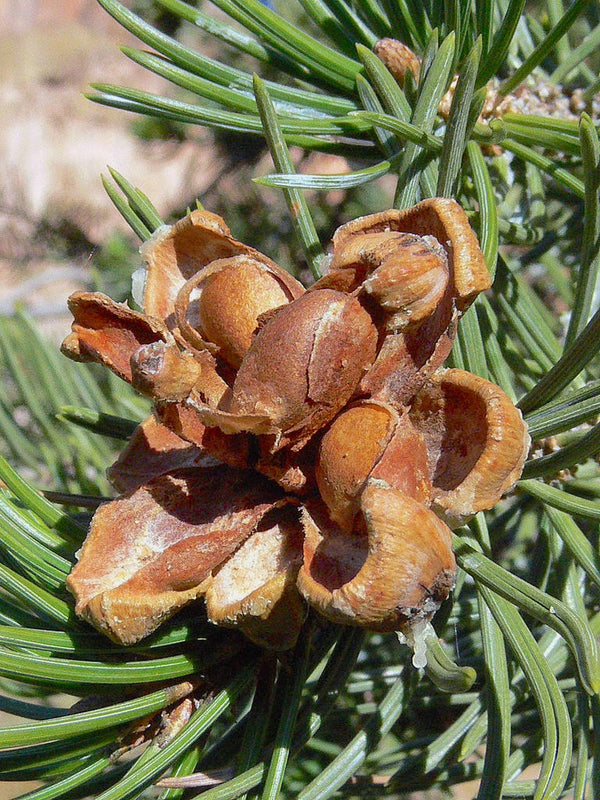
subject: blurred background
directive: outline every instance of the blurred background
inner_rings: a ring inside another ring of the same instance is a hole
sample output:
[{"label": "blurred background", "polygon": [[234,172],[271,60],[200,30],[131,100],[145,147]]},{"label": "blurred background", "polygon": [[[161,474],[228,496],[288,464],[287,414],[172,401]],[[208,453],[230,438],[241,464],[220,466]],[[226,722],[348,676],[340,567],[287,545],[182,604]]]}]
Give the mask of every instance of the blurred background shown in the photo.
[{"label": "blurred background", "polygon": [[[272,169],[260,138],[214,132],[138,117],[94,104],[84,94],[90,82],[108,82],[164,93],[174,89],[127,59],[118,48],[135,42],[94,0],[0,0],[0,104],[3,109],[0,140],[0,316],[22,309],[32,316],[44,334],[58,342],[70,327],[65,300],[72,291],[84,287],[106,291],[115,299],[125,300],[129,289],[129,275],[137,263],[137,243],[106,195],[100,179],[109,164],[149,196],[165,220],[177,218],[200,197],[206,207],[223,215],[237,237],[259,248],[286,267],[303,264],[290,235],[289,221],[280,193],[253,185],[250,177]],[[361,190],[360,199],[339,191],[312,197],[317,224],[324,239],[343,220],[387,206],[384,188]],[[214,55],[215,41],[201,41],[203,34],[190,25],[177,29],[177,20],[154,9],[151,0],[130,0],[124,4],[190,45],[198,43],[205,54]],[[314,172],[341,172],[346,166],[339,157],[314,154],[303,158],[298,151],[298,169]]]},{"label": "blurred background", "polygon": [[59,338],[66,328],[66,296],[76,288],[103,281],[103,271],[129,272],[133,242],[125,224],[108,199],[100,180],[109,163],[152,197],[162,215],[168,216],[210,188],[219,172],[210,134],[200,131],[189,137],[152,129],[152,125],[88,102],[83,93],[92,80],[109,80],[119,84],[142,80],[145,89],[158,89],[162,81],[139,69],[120,54],[117,44],[127,44],[128,35],[92,0],[0,0],[0,102],[3,110],[0,143],[0,313],[9,314],[21,303],[50,334]]}]

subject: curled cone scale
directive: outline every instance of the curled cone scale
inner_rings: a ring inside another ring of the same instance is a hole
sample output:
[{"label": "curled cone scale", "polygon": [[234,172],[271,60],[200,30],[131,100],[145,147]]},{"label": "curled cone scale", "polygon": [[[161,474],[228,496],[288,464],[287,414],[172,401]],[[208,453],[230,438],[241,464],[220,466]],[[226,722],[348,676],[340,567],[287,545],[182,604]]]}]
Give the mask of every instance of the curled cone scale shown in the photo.
[{"label": "curled cone scale", "polygon": [[[188,351],[182,352],[174,342],[157,341],[150,344],[141,345],[130,357],[131,378],[132,384],[136,390],[158,402],[167,400],[173,402],[186,399],[203,374],[203,368],[201,361]],[[227,386],[223,383],[223,392]]]},{"label": "curled cone scale", "polygon": [[260,328],[238,371],[229,397],[215,412],[208,408],[202,412],[205,424],[218,426],[225,430],[275,435],[274,449],[291,443],[300,448],[347,403],[375,356],[377,332],[369,315],[355,298],[331,289],[305,294],[293,303],[285,306]]},{"label": "curled cone scale", "polygon": [[207,617],[216,624],[239,628],[258,645],[276,650],[287,650],[295,644],[305,615],[305,608],[296,589],[296,579],[302,556],[302,535],[296,507],[279,509],[267,516],[257,531],[241,545],[237,551],[215,571],[206,594]]},{"label": "curled cone scale", "polygon": [[99,508],[75,566],[66,583],[76,599],[76,611],[113,640],[123,644],[132,644],[149,634],[186,604],[204,594],[213,570],[255,531],[263,517],[282,502],[281,492],[259,476],[220,467],[175,470],[153,479],[131,492]]},{"label": "curled cone scale", "polygon": [[504,392],[494,384],[468,372],[458,369],[442,370],[414,398],[410,412],[412,422],[422,434],[427,446],[430,473],[433,486],[433,508],[453,527],[460,525],[479,511],[493,507],[501,497],[520,477],[530,444],[530,438],[521,414]]},{"label": "curled cone scale", "polygon": [[340,242],[330,266],[333,270],[355,273],[354,283],[360,281],[360,289],[382,313],[386,329],[396,331],[418,323],[433,313],[444,295],[449,279],[448,260],[445,250],[434,237],[388,230],[383,232],[371,231],[350,236]]},{"label": "curled cone scale", "polygon": [[402,233],[425,238],[431,248],[435,251],[434,241],[443,249],[446,254],[450,276],[450,290],[460,310],[464,311],[480,292],[490,288],[491,281],[476,237],[463,210],[455,200],[444,198],[430,198],[404,211],[390,210],[359,218],[340,227],[333,236],[333,251],[330,268],[332,274],[339,269],[346,270],[350,268],[344,254],[353,247],[352,239],[370,234],[387,234]]},{"label": "curled cone scale", "polygon": [[162,424],[154,414],[137,426],[123,451],[106,473],[112,485],[120,492],[124,493],[132,491],[156,477],[168,474],[174,470],[195,466],[210,466],[210,458],[202,447],[191,443],[177,435],[172,429]]},{"label": "curled cone scale", "polygon": [[74,318],[71,332],[62,343],[61,350],[63,354],[75,361],[92,361],[100,363],[109,368],[121,378],[130,382],[132,378],[130,359],[140,346],[160,342],[171,342],[172,337],[163,322],[131,309],[124,304],[117,303],[101,293],[76,292],[69,297],[68,306]]},{"label": "curled cone scale", "polygon": [[422,502],[428,503],[431,492],[427,463],[427,453],[422,436],[411,423],[407,413],[399,413],[392,407],[372,401],[363,401],[344,410],[333,422],[323,436],[319,449],[316,468],[316,478],[321,497],[327,506],[332,519],[344,531],[351,531],[359,508],[364,487],[369,479],[377,480],[379,484],[394,488]]},{"label": "curled cone scale", "polygon": [[229,228],[221,217],[205,210],[195,210],[172,226],[161,226],[141,248],[141,254],[145,264],[139,295],[140,304],[146,314],[165,321],[170,329],[176,329],[175,304],[178,296],[185,283],[199,274],[203,269],[217,261],[243,255],[266,266],[288,290],[294,298],[303,292],[302,286],[272,261],[254,249],[237,241],[231,234]]},{"label": "curled cone scale", "polygon": [[406,630],[418,620],[430,619],[454,586],[455,562],[451,547],[451,534],[446,525],[420,502],[399,491],[370,481],[361,496],[360,510],[365,530],[364,536],[350,536],[330,527],[317,513],[306,510],[303,519],[305,529],[304,558],[298,577],[299,589],[308,602],[330,620],[344,624],[359,625],[378,630]]}]

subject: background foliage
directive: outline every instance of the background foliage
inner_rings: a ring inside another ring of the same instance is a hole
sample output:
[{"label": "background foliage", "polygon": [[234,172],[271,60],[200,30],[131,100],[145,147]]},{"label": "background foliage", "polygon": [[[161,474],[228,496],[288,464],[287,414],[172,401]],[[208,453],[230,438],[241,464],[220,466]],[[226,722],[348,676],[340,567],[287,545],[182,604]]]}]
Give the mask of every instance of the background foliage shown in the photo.
[{"label": "background foliage", "polygon": [[[31,799],[92,796],[106,800],[145,796],[234,798],[398,796],[419,789],[435,792],[478,777],[477,798],[600,796],[598,725],[600,721],[599,599],[600,387],[597,361],[600,149],[598,119],[600,12],[595,2],[546,0],[526,6],[523,0],[306,0],[280,13],[255,0],[220,0],[199,7],[176,0],[132,4],[135,11],[114,0],[98,2],[141,41],[143,49],[124,48],[125,55],[172,82],[163,97],[103,83],[92,88],[91,99],[156,119],[183,135],[188,124],[214,127],[231,158],[245,157],[248,177],[266,141],[275,172],[258,182],[281,189],[291,213],[284,219],[240,198],[220,209],[238,235],[305,276],[318,276],[326,238],[340,222],[391,203],[402,209],[427,196],[454,196],[464,205],[478,234],[495,285],[464,316],[451,361],[500,384],[525,413],[535,445],[517,490],[496,509],[456,532],[455,547],[461,572],[453,600],[437,615],[427,670],[418,673],[395,638],[334,627],[309,618],[298,648],[279,661],[202,621],[196,609],[180,615],[149,641],[127,650],[106,641],[76,619],[64,583],[94,506],[110,492],[103,471],[148,408],[113,376],[66,362],[23,317],[0,319],[2,461],[0,467],[0,667],[3,709],[22,719],[0,732],[0,770],[4,780],[40,779]],[[149,199],[115,171],[105,183],[110,197],[142,241],[162,222]],[[399,38],[422,58],[421,79],[399,86],[371,49],[382,37]],[[334,175],[296,171],[314,153],[344,157]],[[479,116],[487,92],[510,98],[500,114]],[[178,729],[173,712],[186,695],[196,702],[188,724]],[[183,44],[190,25],[206,32],[206,54]],[[68,712],[53,703],[59,693],[84,699]],[[456,74],[452,103],[443,117],[437,109]],[[150,788],[165,775],[175,779],[170,786]],[[50,486],[52,502],[33,487]],[[539,763],[537,780],[522,771]]]}]

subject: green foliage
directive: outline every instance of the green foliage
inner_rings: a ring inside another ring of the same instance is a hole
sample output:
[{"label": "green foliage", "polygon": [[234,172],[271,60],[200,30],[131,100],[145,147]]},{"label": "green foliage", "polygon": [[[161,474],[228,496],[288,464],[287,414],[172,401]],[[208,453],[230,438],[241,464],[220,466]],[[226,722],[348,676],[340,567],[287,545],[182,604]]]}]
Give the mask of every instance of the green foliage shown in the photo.
[{"label": "green foliage", "polygon": [[137,265],[139,257],[129,238],[120,233],[115,233],[109,237],[105,243],[94,252],[93,258],[90,262],[92,280],[95,288],[120,302],[128,298],[131,290],[131,274]]},{"label": "green foliage", "polygon": [[[183,613],[148,641],[127,650],[106,640],[76,618],[64,583],[97,498],[110,491],[102,474],[147,407],[112,376],[66,362],[23,317],[0,320],[2,460],[0,464],[0,641],[1,707],[24,720],[0,731],[0,772],[4,780],[41,780],[30,800],[93,796],[103,800],[139,797],[159,779],[167,777],[159,797],[258,798],[395,797],[417,789],[446,788],[478,777],[478,799],[598,797],[600,706],[598,521],[600,517],[600,382],[598,374],[599,152],[597,108],[599,19],[594,3],[576,0],[567,8],[558,0],[527,5],[521,0],[303,0],[296,24],[256,0],[214,0],[220,15],[178,0],[157,0],[152,23],[115,0],[98,2],[148,49],[123,48],[126,55],[174,84],[169,97],[105,84],[94,86],[92,100],[149,116],[163,125],[197,124],[247,136],[264,136],[276,169],[259,184],[282,189],[305,263],[318,276],[322,254],[321,232],[337,223],[313,193],[338,189],[346,199],[345,214],[372,210],[386,196],[376,182],[388,175],[397,208],[436,194],[458,198],[477,231],[495,286],[465,314],[452,354],[453,363],[497,382],[521,406],[537,444],[513,496],[456,533],[455,549],[461,570],[454,597],[434,620],[440,641],[430,640],[427,672],[419,673],[394,637],[338,628],[309,618],[297,649],[279,662],[201,619],[197,610]],[[115,205],[142,241],[162,222],[148,198],[115,171],[105,185]],[[397,38],[422,58],[420,78],[399,86],[371,48],[382,37]],[[184,727],[169,736],[135,727],[193,692],[201,701]],[[349,170],[337,175],[300,174],[288,149],[293,146],[348,158]],[[222,61],[188,48],[172,34],[193,23],[220,45]],[[499,116],[479,116],[488,80],[501,99],[522,84],[521,100]],[[50,702],[59,691],[87,699],[70,715]],[[106,245],[107,265],[115,255],[128,267],[134,260],[119,239]],[[124,294],[124,276],[100,268],[105,287]],[[456,88],[444,118],[437,107],[456,74]],[[51,487],[70,515],[28,485]],[[553,108],[536,89],[556,85]],[[569,101],[588,109],[577,119],[569,110]],[[521,773],[539,762],[537,781]],[[131,749],[144,735],[151,741],[143,751]]]}]

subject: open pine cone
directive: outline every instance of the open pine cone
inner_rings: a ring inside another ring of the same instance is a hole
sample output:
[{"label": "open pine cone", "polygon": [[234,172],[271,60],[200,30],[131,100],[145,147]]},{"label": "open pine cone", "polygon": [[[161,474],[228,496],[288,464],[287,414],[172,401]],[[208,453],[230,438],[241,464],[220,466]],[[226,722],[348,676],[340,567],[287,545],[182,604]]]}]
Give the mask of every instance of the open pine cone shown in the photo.
[{"label": "open pine cone", "polygon": [[67,584],[77,599],[77,612],[116,641],[128,644],[140,640],[186,604],[203,597],[210,621],[237,627],[259,645],[279,650],[294,646],[307,602],[331,621],[382,630],[408,631],[414,623],[429,619],[453,588],[456,570],[449,528],[494,505],[520,475],[530,441],[520,414],[500,388],[465,371],[441,368],[451,349],[459,317],[490,281],[477,240],[462,209],[452,200],[437,198],[403,212],[393,210],[354,220],[335,232],[327,275],[307,290],[264,255],[234,240],[221,217],[197,210],[171,227],[160,228],[141,250],[145,263],[139,313],[98,293],[77,293],[69,299],[75,322],[62,351],[75,360],[101,362],[154,401],[154,415],[140,425],[108,476],[122,496],[100,507]]}]

